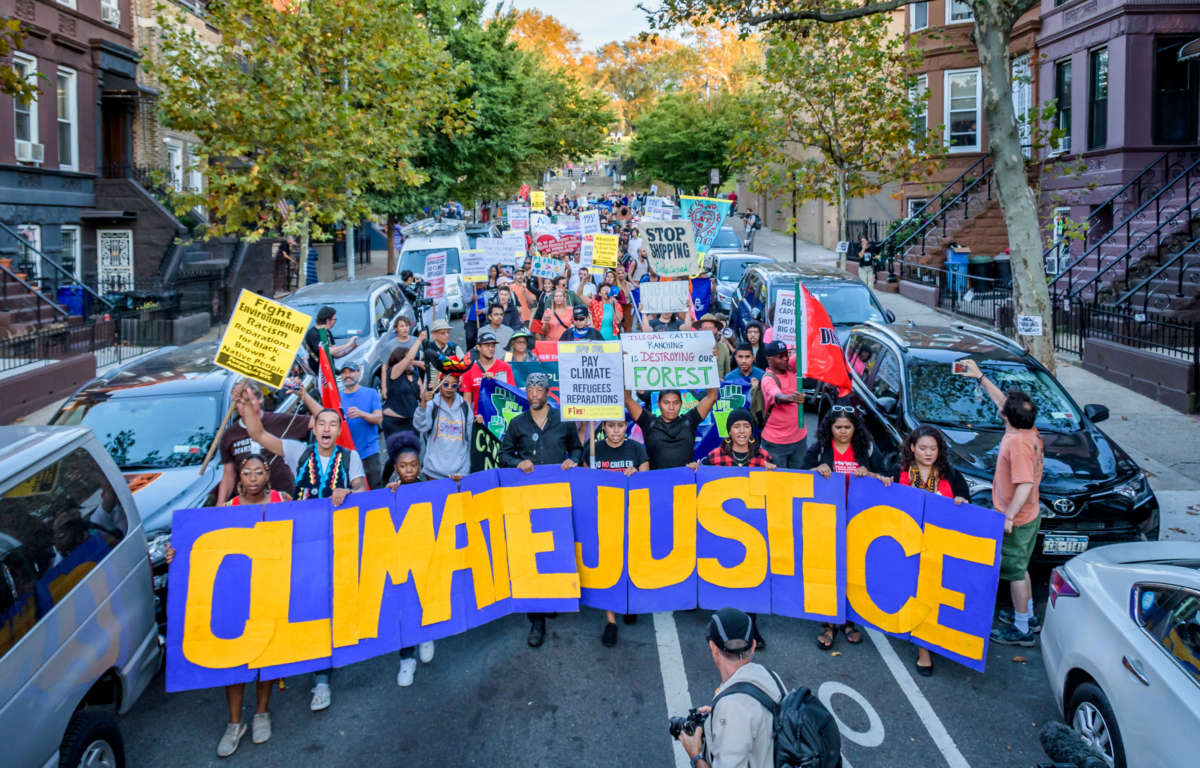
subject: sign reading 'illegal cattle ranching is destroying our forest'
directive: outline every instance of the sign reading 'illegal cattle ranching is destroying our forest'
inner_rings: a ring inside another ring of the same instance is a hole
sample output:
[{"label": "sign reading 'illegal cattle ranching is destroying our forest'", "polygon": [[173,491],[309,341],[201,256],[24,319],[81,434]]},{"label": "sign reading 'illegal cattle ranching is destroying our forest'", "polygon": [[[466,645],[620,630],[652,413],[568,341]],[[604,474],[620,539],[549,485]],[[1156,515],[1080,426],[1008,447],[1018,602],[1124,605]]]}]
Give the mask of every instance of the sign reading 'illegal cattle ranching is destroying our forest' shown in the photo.
[{"label": "sign reading 'illegal cattle ranching is destroying our forest'", "polygon": [[720,380],[712,333],[707,331],[676,332],[625,334],[621,337],[621,346],[625,356],[624,362],[625,388],[632,390],[658,391],[676,389],[696,390],[720,387]]}]

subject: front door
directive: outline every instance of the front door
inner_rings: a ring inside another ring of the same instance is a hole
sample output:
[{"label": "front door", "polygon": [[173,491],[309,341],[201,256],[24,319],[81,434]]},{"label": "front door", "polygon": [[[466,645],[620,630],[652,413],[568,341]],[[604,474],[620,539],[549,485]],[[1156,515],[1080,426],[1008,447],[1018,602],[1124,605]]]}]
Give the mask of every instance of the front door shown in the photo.
[{"label": "front door", "polygon": [[97,230],[98,292],[102,294],[133,290],[134,285],[133,232],[127,228],[122,230]]}]

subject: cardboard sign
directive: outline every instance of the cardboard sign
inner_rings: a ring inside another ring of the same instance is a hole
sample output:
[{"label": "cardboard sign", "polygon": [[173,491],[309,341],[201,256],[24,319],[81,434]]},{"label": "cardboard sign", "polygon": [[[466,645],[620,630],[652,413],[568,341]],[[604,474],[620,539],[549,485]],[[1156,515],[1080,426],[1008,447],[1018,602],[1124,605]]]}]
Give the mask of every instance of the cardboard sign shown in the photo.
[{"label": "cardboard sign", "polygon": [[839,254],[843,254],[848,253],[850,244],[849,241],[838,241],[835,252]]},{"label": "cardboard sign", "polygon": [[652,197],[647,199],[645,219],[657,221],[671,219],[673,214],[673,206],[670,201],[664,198]]},{"label": "cardboard sign", "polygon": [[548,278],[553,279],[559,276],[563,273],[563,263],[560,259],[539,255],[535,255],[532,259],[532,275],[539,278]]},{"label": "cardboard sign", "polygon": [[279,388],[289,373],[311,320],[310,316],[243,288],[224,334],[214,361],[219,366],[274,388]]},{"label": "cardboard sign", "polygon": [[564,421],[586,421],[612,419],[624,419],[625,413],[620,341],[605,342],[559,342],[558,347],[558,359],[561,415]]},{"label": "cardboard sign", "polygon": [[1023,336],[1043,336],[1043,318],[1039,315],[1018,315],[1016,327],[1018,335]]},{"label": "cardboard sign", "polygon": [[[500,238],[478,238],[475,243],[483,253],[482,259],[485,266],[482,274],[486,275],[487,268],[494,264],[504,267],[512,268],[517,265],[518,258],[524,258],[523,237],[522,235],[522,246],[519,252],[515,251],[511,241]],[[463,269],[465,274],[467,268],[467,259],[463,257]],[[485,280],[486,276],[478,280]]]},{"label": "cardboard sign", "polygon": [[586,239],[580,245],[580,257],[577,264],[581,267],[592,267],[594,264],[594,242],[590,239]]},{"label": "cardboard sign", "polygon": [[581,213],[579,218],[580,226],[580,233],[584,238],[601,233],[600,216],[598,210],[592,210]]},{"label": "cardboard sign", "polygon": [[712,333],[707,331],[623,334],[621,338],[622,349],[625,355],[624,366],[625,386],[631,390],[705,389],[720,387],[720,381]]},{"label": "cardboard sign", "polygon": [[682,280],[672,281],[646,282],[639,284],[640,308],[642,313],[648,315],[679,312],[686,312],[689,308],[689,301],[688,282]]},{"label": "cardboard sign", "polygon": [[529,229],[530,219],[530,207],[525,205],[509,204],[507,214],[510,229],[518,232],[522,232]]},{"label": "cardboard sign", "polygon": [[530,202],[532,209],[538,211],[545,209],[545,192],[542,190],[535,190],[531,192]]},{"label": "cardboard sign", "polygon": [[899,484],[885,487],[876,479],[721,467],[622,473],[549,465],[528,472],[492,468],[454,481],[433,480],[350,495],[338,509],[327,499],[174,512],[166,652],[166,689],[171,692],[286,676],[347,665],[429,640],[442,639],[517,612],[577,611],[581,606],[631,613],[725,607],[835,623],[850,619],[923,646],[980,672],[984,669],[999,576],[1003,515]]},{"label": "cardboard sign", "polygon": [[796,342],[796,307],[794,289],[780,289],[776,295],[775,311],[773,327],[773,338],[790,346],[794,346]]},{"label": "cardboard sign", "polygon": [[447,254],[442,251],[429,254],[426,259],[424,274],[424,278],[426,282],[425,298],[439,299],[445,297],[445,285]]},{"label": "cardboard sign", "polygon": [[[497,263],[489,260],[487,250],[481,249],[460,251],[462,275],[462,279],[469,282],[486,282],[489,267]],[[476,243],[480,243],[485,239],[481,238]]]},{"label": "cardboard sign", "polygon": [[600,267],[615,268],[618,262],[620,236],[616,235],[597,234],[593,236],[593,251],[592,258],[595,265]]},{"label": "cardboard sign", "polygon": [[655,273],[661,276],[688,276],[697,272],[699,256],[694,239],[692,223],[687,219],[666,221],[642,221],[639,225],[639,232],[643,241],[649,252],[650,264]]}]

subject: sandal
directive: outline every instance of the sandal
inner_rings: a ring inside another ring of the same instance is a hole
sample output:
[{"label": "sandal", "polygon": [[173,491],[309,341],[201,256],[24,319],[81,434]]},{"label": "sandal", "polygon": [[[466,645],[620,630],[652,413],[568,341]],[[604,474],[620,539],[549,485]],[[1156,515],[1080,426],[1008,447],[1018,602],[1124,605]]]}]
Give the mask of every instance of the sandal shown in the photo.
[{"label": "sandal", "polygon": [[853,622],[846,622],[841,626],[841,630],[846,640],[851,644],[860,644],[862,641],[862,634]]},{"label": "sandal", "polygon": [[833,624],[827,623],[823,623],[821,632],[818,636],[816,641],[819,648],[826,651],[830,650],[834,647],[835,637],[835,628]]}]

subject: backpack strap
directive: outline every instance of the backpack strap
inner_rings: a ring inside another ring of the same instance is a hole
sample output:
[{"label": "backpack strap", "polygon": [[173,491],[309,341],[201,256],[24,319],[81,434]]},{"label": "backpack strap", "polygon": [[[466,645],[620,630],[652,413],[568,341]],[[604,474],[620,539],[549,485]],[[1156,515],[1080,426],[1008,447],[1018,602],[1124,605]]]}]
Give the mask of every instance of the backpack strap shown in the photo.
[{"label": "backpack strap", "polygon": [[[718,702],[726,696],[734,694],[742,694],[750,696],[760,703],[773,717],[777,717],[779,704],[772,699],[770,695],[757,685],[749,682],[739,682],[734,684],[717,694],[710,705],[714,711]],[[782,690],[782,683],[773,677]]]}]

